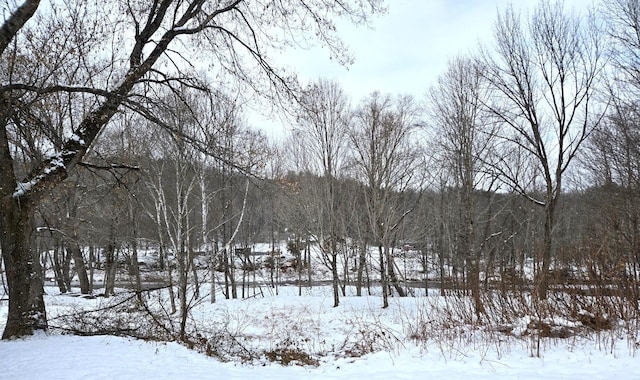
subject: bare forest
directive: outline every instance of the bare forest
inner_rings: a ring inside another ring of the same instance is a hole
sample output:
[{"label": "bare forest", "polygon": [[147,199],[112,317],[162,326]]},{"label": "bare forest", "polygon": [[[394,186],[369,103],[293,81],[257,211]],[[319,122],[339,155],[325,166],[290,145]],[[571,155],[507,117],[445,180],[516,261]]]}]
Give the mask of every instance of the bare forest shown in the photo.
[{"label": "bare forest", "polygon": [[[338,21],[367,25],[386,10],[382,0],[312,1],[175,0],[53,1],[4,1],[0,43],[0,187],[1,302],[8,306],[2,339],[21,338],[42,330],[88,335],[109,334],[178,342],[223,359],[252,356],[232,334],[208,334],[195,323],[198,305],[263,297],[290,288],[303,298],[303,289],[326,288],[336,309],[346,297],[371,297],[382,310],[395,298],[446,299],[435,309],[439,322],[414,320],[411,340],[427,340],[454,326],[480,326],[505,335],[515,335],[516,322],[527,316],[526,335],[539,340],[616,330],[640,342],[640,101],[640,5],[637,0],[601,0],[590,13],[580,14],[556,1],[542,0],[527,14],[508,7],[496,13],[493,38],[473,52],[452,57],[435,84],[425,84],[423,96],[387,93],[384,88],[355,100],[335,80],[323,78],[301,84],[294,73],[276,66],[272,58],[284,49],[314,41],[326,47],[337,61],[348,64],[351,58],[335,26]],[[88,299],[105,298],[114,315],[101,309],[49,314],[45,299],[46,289]],[[270,105],[286,124],[287,135],[274,142],[247,119],[254,102]],[[362,338],[373,346],[390,338],[372,324]],[[313,364],[302,349],[288,349],[300,363]]]}]

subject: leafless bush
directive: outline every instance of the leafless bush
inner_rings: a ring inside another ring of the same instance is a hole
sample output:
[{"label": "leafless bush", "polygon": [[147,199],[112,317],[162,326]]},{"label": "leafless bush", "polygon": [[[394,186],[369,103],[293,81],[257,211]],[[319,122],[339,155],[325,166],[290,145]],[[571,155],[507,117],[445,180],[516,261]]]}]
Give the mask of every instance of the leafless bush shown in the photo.
[{"label": "leafless bush", "polygon": [[172,341],[174,337],[167,325],[160,322],[156,316],[151,315],[141,299],[135,294],[124,293],[104,300],[103,306],[96,309],[85,309],[75,306],[66,313],[50,319],[49,327],[53,330],[57,330],[65,333],[79,335],[103,335],[126,336],[145,340],[164,341]]},{"label": "leafless bush", "polygon": [[227,362],[238,360],[244,363],[252,361],[259,357],[258,353],[254,352],[249,349],[241,342],[242,338],[235,335],[225,328],[220,329],[196,332],[188,335],[187,346],[188,347],[197,351],[216,358],[222,361]]},{"label": "leafless bush", "polygon": [[470,297],[465,297],[458,294],[444,297],[428,297],[416,302],[415,307],[409,310],[403,310],[403,330],[406,337],[412,340],[424,349],[431,349],[435,348],[440,351],[445,358],[450,358],[464,356],[470,351],[487,352],[492,349],[499,353],[505,351],[507,346],[502,344],[511,338],[499,332],[486,327],[487,320],[481,320],[476,317],[474,302]]},{"label": "leafless bush", "polygon": [[400,334],[392,328],[386,325],[375,311],[371,310],[366,315],[353,313],[344,323],[350,328],[336,354],[339,356],[358,357],[377,352],[384,351],[392,352],[402,345],[402,339]]},{"label": "leafless bush", "polygon": [[416,309],[406,313],[403,325],[406,336],[424,347],[431,346],[435,341],[443,352],[461,352],[465,349],[486,349],[492,347],[499,351],[504,349],[503,342],[517,339],[527,344],[533,356],[540,356],[541,351],[550,340],[565,340],[573,338],[585,338],[594,342],[598,347],[613,350],[625,337],[634,353],[638,346],[638,314],[631,304],[621,297],[572,294],[562,291],[553,292],[547,300],[541,301],[525,292],[496,292],[485,292],[483,300],[486,311],[480,318],[476,316],[473,302],[470,297],[459,295],[452,295],[444,297],[427,297],[423,303],[416,303]]},{"label": "leafless bush", "polygon": [[265,351],[264,354],[267,359],[272,362],[276,362],[286,366],[291,364],[307,366],[319,366],[319,360],[307,352],[301,344],[299,340],[292,340],[286,339],[277,343],[275,348]]}]

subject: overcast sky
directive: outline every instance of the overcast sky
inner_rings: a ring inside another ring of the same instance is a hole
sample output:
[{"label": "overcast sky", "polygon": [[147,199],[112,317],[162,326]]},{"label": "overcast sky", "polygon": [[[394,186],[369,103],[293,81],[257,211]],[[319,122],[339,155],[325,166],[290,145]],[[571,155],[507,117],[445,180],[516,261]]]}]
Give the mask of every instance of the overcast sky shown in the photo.
[{"label": "overcast sky", "polygon": [[[346,68],[329,59],[329,52],[317,47],[308,51],[293,51],[282,56],[282,63],[297,71],[302,83],[322,77],[337,80],[355,104],[373,91],[395,94],[411,94],[420,99],[444,70],[449,60],[458,54],[469,53],[477,50],[479,44],[491,44],[493,26],[498,10],[504,10],[513,1],[507,0],[387,0],[388,13],[372,21],[372,28],[343,25],[338,31],[355,56],[354,64]],[[251,116],[250,123],[257,127],[259,122],[270,137],[277,137],[283,134],[287,127],[278,122],[264,122]],[[584,13],[591,0],[565,0],[565,5]],[[528,13],[539,0],[513,0],[514,7]]]}]

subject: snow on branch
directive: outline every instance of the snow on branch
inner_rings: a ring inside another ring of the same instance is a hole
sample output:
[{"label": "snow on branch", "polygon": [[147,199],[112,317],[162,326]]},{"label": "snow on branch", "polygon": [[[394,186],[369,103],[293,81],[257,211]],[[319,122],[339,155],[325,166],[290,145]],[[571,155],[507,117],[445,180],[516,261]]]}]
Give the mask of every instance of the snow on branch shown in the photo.
[{"label": "snow on branch", "polygon": [[40,183],[44,179],[48,176],[53,174],[60,170],[65,170],[66,168],[63,157],[66,153],[67,155],[71,152],[63,152],[55,155],[46,160],[47,163],[42,170],[42,174],[38,175],[30,180],[18,183],[14,192],[12,195],[13,198],[19,198],[24,196]]}]

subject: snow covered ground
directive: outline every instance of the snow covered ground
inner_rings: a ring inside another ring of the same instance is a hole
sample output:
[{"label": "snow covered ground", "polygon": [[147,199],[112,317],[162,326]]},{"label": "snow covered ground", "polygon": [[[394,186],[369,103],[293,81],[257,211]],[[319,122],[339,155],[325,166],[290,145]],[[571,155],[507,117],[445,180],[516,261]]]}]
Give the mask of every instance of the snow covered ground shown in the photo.
[{"label": "snow covered ground", "polygon": [[469,352],[452,358],[436,349],[424,351],[410,346],[394,354],[383,352],[356,359],[342,359],[325,362],[318,367],[283,366],[276,364],[261,366],[248,366],[231,363],[223,363],[195,352],[175,343],[150,343],[129,339],[106,336],[90,337],[64,336],[40,336],[29,339],[13,342],[0,342],[0,378],[7,379],[206,379],[398,379],[603,379],[640,379],[640,366],[637,359],[623,354],[618,356],[584,347],[571,351],[562,345],[549,348],[543,358],[530,358],[526,351],[516,350],[500,358],[496,358],[494,353]]},{"label": "snow covered ground", "polygon": [[[189,349],[177,343],[149,342],[127,338],[108,336],[81,337],[68,335],[42,334],[24,340],[0,342],[0,379],[227,379],[497,379],[640,379],[640,365],[633,346],[624,337],[584,335],[563,339],[546,339],[541,342],[540,357],[536,357],[535,342],[530,337],[504,336],[466,329],[443,331],[436,323],[428,341],[415,341],[409,336],[417,321],[430,311],[427,297],[393,298],[388,309],[380,309],[380,297],[344,297],[339,308],[332,308],[332,299],[327,288],[304,289],[304,297],[298,297],[296,287],[282,287],[277,295],[267,291],[261,296],[245,300],[220,300],[214,305],[204,302],[193,309],[192,316],[201,331],[229,331],[251,351],[275,349],[284,345],[311,353],[320,360],[318,366],[281,365],[263,357],[243,362],[238,361],[224,362]],[[89,300],[57,294],[51,287],[47,296],[50,318],[69,312],[73,308],[92,308],[104,306],[108,300],[98,298]],[[376,352],[354,357],[345,353],[374,346]],[[0,329],[6,317],[6,301],[0,305]]]}]

